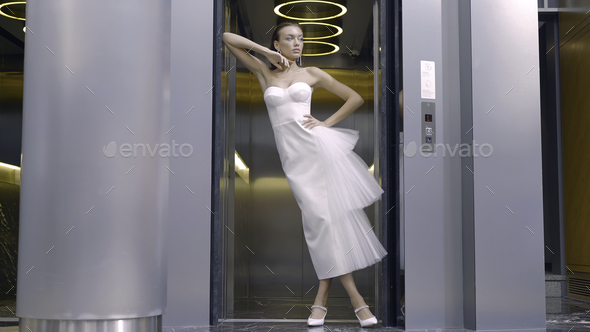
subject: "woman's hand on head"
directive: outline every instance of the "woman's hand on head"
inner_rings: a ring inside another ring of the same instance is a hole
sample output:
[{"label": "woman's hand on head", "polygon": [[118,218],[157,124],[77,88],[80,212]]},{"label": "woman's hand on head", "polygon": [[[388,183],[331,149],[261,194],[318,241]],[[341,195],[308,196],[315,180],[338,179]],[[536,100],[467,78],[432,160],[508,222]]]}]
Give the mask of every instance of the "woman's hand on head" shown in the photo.
[{"label": "woman's hand on head", "polygon": [[269,49],[269,50],[266,55],[267,58],[271,64],[282,70],[284,68],[281,66],[285,65],[286,67],[290,67],[289,62],[286,58],[279,53],[275,51],[273,51]]},{"label": "woman's hand on head", "polygon": [[317,126],[321,126],[328,127],[323,121],[319,121],[309,114],[305,114],[304,117],[308,118],[302,122],[303,126],[307,129],[311,129]]}]

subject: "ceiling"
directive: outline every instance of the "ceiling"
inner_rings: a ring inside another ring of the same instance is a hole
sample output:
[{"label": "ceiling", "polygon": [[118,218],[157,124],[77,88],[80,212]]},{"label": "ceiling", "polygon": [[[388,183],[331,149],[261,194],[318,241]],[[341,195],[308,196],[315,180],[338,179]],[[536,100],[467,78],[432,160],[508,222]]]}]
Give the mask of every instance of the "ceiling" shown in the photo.
[{"label": "ceiling", "polygon": [[[372,27],[370,26],[372,22],[373,1],[369,0],[346,0],[347,13],[340,18],[343,33],[335,38],[340,49],[337,53],[347,54],[351,48],[361,50],[367,42],[367,36],[372,37],[371,33]],[[272,29],[277,23],[278,16],[274,13],[275,0],[238,0],[246,13],[245,21],[249,26],[251,30],[253,40],[265,46],[269,47]],[[0,15],[0,54],[22,55],[24,51],[25,32],[23,31],[24,21],[12,19]],[[25,5],[20,5],[20,7],[14,6],[9,8],[23,10]],[[324,39],[323,41],[330,41],[330,39]],[[2,9],[6,12],[6,6]],[[372,47],[372,40],[370,44]]]},{"label": "ceiling", "polygon": [[[337,53],[339,54],[348,55],[350,49],[356,49],[363,52],[370,52],[372,45],[372,21],[373,1],[369,0],[347,0],[345,5],[348,11],[338,19],[341,28],[343,28],[343,33],[335,38],[340,49]],[[256,42],[264,46],[269,47],[273,28],[277,23],[278,17],[281,21],[285,18],[280,17],[274,13],[275,0],[237,0],[241,11],[245,12],[243,20],[245,25],[249,25],[249,29],[252,34],[251,38]],[[322,41],[334,42],[330,39],[322,39]],[[313,57],[316,58],[321,58],[326,56]]]},{"label": "ceiling", "polygon": [[[20,55],[24,54],[24,46],[25,32],[23,31],[24,21],[13,19],[0,15],[0,54],[5,55]],[[24,15],[23,11],[25,7],[24,5],[14,5],[12,6],[7,6],[2,8],[2,11],[11,14],[11,10],[16,14],[15,16],[21,17]]]}]

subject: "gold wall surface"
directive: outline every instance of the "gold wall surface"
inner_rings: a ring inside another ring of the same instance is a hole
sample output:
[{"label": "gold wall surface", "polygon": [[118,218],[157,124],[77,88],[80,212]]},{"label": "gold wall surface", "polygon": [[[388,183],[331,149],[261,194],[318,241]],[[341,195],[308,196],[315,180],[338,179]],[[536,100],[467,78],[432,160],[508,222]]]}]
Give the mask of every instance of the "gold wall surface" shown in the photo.
[{"label": "gold wall surface", "polygon": [[560,38],[561,104],[562,130],[564,204],[565,222],[566,264],[568,271],[590,273],[590,243],[587,239],[590,235],[590,173],[590,137],[587,133],[586,125],[590,120],[590,60],[590,15],[585,14],[590,10],[590,2],[582,0],[565,0],[560,2],[559,22]]}]

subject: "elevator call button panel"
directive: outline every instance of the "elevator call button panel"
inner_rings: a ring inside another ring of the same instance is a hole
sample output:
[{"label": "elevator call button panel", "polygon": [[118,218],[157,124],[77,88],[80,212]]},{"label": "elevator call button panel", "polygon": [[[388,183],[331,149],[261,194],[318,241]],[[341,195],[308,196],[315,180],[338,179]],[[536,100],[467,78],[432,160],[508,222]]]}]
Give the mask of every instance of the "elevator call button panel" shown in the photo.
[{"label": "elevator call button panel", "polygon": [[421,104],[421,128],[422,141],[421,144],[421,152],[434,152],[434,146],[436,143],[434,127],[435,128],[435,102],[426,102],[422,101]]}]

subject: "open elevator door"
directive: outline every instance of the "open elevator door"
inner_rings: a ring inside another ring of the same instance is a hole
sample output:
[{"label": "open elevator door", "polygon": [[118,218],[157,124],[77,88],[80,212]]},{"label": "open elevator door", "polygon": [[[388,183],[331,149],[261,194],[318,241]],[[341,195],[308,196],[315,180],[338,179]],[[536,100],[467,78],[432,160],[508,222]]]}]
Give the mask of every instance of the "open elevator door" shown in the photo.
[{"label": "open elevator door", "polygon": [[401,18],[402,0],[374,0],[375,15],[379,17],[377,31],[379,50],[379,57],[375,57],[381,62],[375,64],[375,68],[380,68],[379,83],[379,98],[374,99],[379,102],[378,109],[381,132],[378,155],[380,167],[379,172],[384,193],[381,202],[380,214],[381,218],[382,242],[388,253],[382,263],[382,271],[380,292],[382,305],[381,314],[381,324],[385,327],[394,327],[405,329],[404,311],[402,310],[404,294],[403,259],[403,222],[402,212],[403,204],[403,195],[400,191],[403,187],[401,182],[403,175],[403,146],[402,95],[402,43]]},{"label": "open elevator door", "polygon": [[[385,192],[381,201],[374,205],[375,229],[388,253],[374,276],[374,292],[370,297],[375,307],[374,313],[381,321],[383,326],[403,327],[403,315],[400,309],[403,287],[403,278],[400,274],[400,212],[398,208],[401,197],[399,193],[400,183],[400,143],[401,122],[399,105],[401,45],[401,1],[374,0],[372,8],[373,22],[373,61],[372,65],[374,104],[373,142],[374,146],[374,171]],[[228,293],[236,291],[227,277],[236,278],[235,271],[226,267],[235,258],[227,255],[227,250],[234,250],[235,243],[228,241],[226,228],[235,230],[236,202],[229,193],[234,192],[237,187],[230,179],[236,175],[235,141],[236,115],[236,85],[244,84],[242,78],[236,77],[235,58],[226,56],[221,34],[225,31],[233,32],[230,28],[239,26],[242,33],[249,30],[231,14],[239,9],[241,1],[220,0],[215,2],[215,31],[219,31],[214,41],[214,107],[213,121],[214,133],[212,198],[213,202],[211,264],[211,297],[210,324],[216,326],[220,321],[228,318],[228,313],[234,310],[233,303],[227,303]],[[250,94],[257,88],[250,82]]]}]

